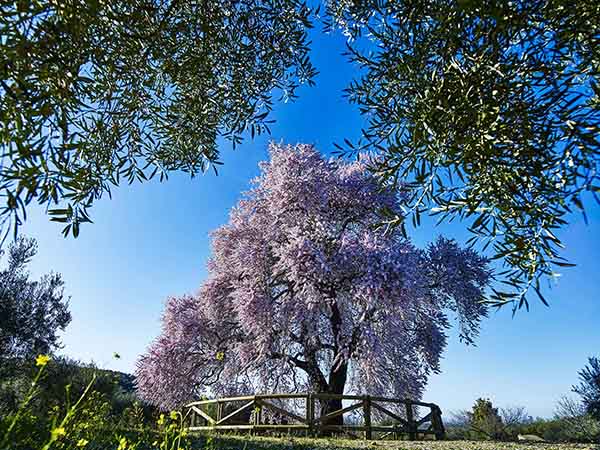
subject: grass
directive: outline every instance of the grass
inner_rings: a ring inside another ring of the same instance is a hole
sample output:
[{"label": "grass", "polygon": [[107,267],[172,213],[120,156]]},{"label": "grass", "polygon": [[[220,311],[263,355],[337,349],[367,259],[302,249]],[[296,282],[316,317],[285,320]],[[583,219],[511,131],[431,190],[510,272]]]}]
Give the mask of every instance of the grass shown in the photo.
[{"label": "grass", "polygon": [[[38,383],[50,358],[41,354],[35,362],[39,369],[19,409],[5,417],[0,417],[0,450],[216,450],[355,450],[359,449],[388,450],[582,450],[600,450],[599,444],[516,443],[502,442],[464,441],[402,441],[364,440],[358,437],[307,438],[292,436],[270,437],[266,436],[199,434],[188,432],[185,428],[183,414],[173,411],[169,414],[159,414],[154,423],[146,423],[141,409],[134,409],[117,417],[110,416],[110,406],[98,392],[93,391],[94,376],[79,398],[71,403],[69,394],[65,405],[42,411],[41,416],[30,411],[31,404],[39,392]],[[66,389],[70,394],[70,385]]]},{"label": "grass", "polygon": [[392,450],[520,450],[582,450],[586,449],[593,450],[600,450],[600,446],[592,444],[523,443],[511,442],[463,441],[387,441],[374,440],[368,441],[360,439],[320,438],[280,437],[223,436],[216,436],[209,438],[205,448],[220,450],[351,450],[355,449]]}]

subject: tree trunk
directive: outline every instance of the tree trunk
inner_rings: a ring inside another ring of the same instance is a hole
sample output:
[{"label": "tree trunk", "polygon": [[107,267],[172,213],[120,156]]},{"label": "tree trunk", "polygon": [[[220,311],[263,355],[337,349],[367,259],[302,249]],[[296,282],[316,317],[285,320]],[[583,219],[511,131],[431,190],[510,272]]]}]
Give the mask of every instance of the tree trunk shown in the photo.
[{"label": "tree trunk", "polygon": [[[339,366],[336,370],[332,370],[329,376],[328,384],[326,393],[342,395],[343,394],[347,378],[347,364],[345,363]],[[330,400],[325,400],[321,401],[321,409],[320,407],[321,416],[325,415],[334,411],[342,409],[342,399],[332,399]],[[340,426],[344,424],[343,415],[339,415],[323,421],[323,425],[333,425]],[[332,434],[329,431],[327,435]]]},{"label": "tree trunk", "polygon": [[[339,356],[338,340],[342,327],[342,318],[338,307],[335,301],[331,304],[331,314],[329,318],[332,330],[334,346],[333,350],[334,362],[327,380],[319,367],[315,353],[305,353],[305,359],[307,363],[304,368],[309,376],[314,392],[342,395],[344,390],[347,379],[348,366],[347,361],[335,362]],[[334,411],[342,409],[342,399],[320,400],[320,415],[321,417]],[[330,425],[339,426],[344,424],[343,415],[340,415],[321,421],[321,425]],[[334,291],[330,292],[330,299],[335,299],[336,292]],[[323,434],[331,435],[333,431],[329,430]]]},{"label": "tree trunk", "polygon": [[[329,400],[323,400],[319,403],[321,403],[321,409],[320,407],[321,417],[329,413],[337,410],[342,409],[342,401],[337,399],[331,399]],[[323,425],[343,425],[343,415],[339,415],[337,416],[323,421]]]}]

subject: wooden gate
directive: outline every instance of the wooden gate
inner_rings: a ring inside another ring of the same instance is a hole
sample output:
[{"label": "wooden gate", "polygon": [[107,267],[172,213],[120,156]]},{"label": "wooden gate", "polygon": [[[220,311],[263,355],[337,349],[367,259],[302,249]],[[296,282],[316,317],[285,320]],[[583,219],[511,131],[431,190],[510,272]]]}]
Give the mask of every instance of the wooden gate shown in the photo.
[{"label": "wooden gate", "polygon": [[[306,393],[304,394],[278,394],[243,396],[193,402],[185,406],[184,414],[188,419],[189,431],[210,430],[214,431],[231,430],[257,432],[269,430],[290,431],[305,431],[307,435],[321,435],[325,432],[364,432],[365,439],[373,439],[376,435],[384,439],[391,436],[406,435],[411,441],[427,435],[433,435],[437,439],[443,439],[445,435],[440,408],[435,404],[409,400],[370,396],[342,395],[318,393]],[[323,400],[333,400],[350,401],[350,405],[323,415],[315,414],[317,402]],[[359,413],[361,420],[350,423],[343,422],[344,415],[355,411]],[[342,425],[332,425],[329,420],[342,415]],[[302,407],[289,408],[284,405],[285,401],[291,401]],[[421,417],[417,417],[416,409],[429,411]],[[281,419],[276,421],[266,417],[274,415]]]}]

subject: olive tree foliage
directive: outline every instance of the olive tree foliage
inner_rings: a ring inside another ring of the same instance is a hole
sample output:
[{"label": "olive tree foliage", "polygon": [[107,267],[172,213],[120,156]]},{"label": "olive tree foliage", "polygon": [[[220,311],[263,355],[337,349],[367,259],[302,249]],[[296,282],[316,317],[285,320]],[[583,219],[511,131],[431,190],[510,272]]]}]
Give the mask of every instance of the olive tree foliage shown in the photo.
[{"label": "olive tree foliage", "polygon": [[34,239],[20,237],[9,246],[6,252],[0,253],[0,257],[5,257],[5,266],[0,269],[0,374],[6,375],[3,371],[11,365],[11,361],[34,357],[37,353],[48,353],[60,347],[59,332],[64,330],[71,320],[71,315],[68,309],[68,302],[63,293],[63,281],[60,274],[52,273],[44,275],[37,281],[30,280],[27,265],[37,252],[37,246]]},{"label": "olive tree foliage", "polygon": [[573,387],[572,391],[579,395],[587,413],[598,421],[600,421],[600,358],[594,357],[590,357],[588,361],[589,363],[579,372],[580,384]]},{"label": "olive tree foliage", "polygon": [[[252,189],[231,212],[230,221],[214,232],[207,278],[197,294],[170,298],[165,309],[162,332],[140,359],[136,373],[139,392],[144,399],[165,408],[178,407],[204,393],[221,395],[251,392],[304,391],[341,393],[348,392],[419,398],[431,373],[437,372],[453,317],[457,320],[461,338],[471,343],[487,310],[481,301],[491,277],[486,259],[448,239],[440,238],[420,250],[397,231],[388,233],[374,227],[381,219],[379,212],[384,207],[399,212],[399,195],[394,189],[382,190],[364,162],[327,161],[310,145],[292,147],[272,145],[270,162],[264,163]],[[331,401],[321,405],[323,411],[341,408],[341,401]]]},{"label": "olive tree foliage", "polygon": [[17,226],[25,219],[28,203],[37,202],[48,207],[52,220],[66,224],[62,233],[78,236],[80,223],[91,221],[88,212],[92,203],[123,182],[145,181],[157,175],[162,181],[170,171],[179,170],[195,175],[219,163],[217,137],[225,137],[239,144],[243,132],[261,133],[267,130],[274,92],[286,99],[294,98],[297,85],[312,81],[315,71],[308,58],[309,7],[297,0],[158,0],[127,0],[115,2],[103,0],[21,0],[0,2],[0,220],[5,229]]},{"label": "olive tree foliage", "polygon": [[[560,255],[560,232],[575,209],[583,211],[585,198],[598,195],[599,118],[600,3],[586,0],[445,1],[441,0],[325,0],[327,28],[341,27],[349,38],[349,55],[363,71],[346,92],[370,121],[361,142],[343,149],[344,154],[368,148],[383,155],[372,168],[384,183],[410,189],[401,215],[388,211],[387,224],[404,229],[408,216],[417,226],[427,210],[447,222],[457,217],[469,222],[473,245],[489,246],[506,265],[502,280],[507,288],[495,290],[491,299],[497,305],[513,302],[516,307],[529,306],[528,295],[533,289],[544,303],[539,280],[554,275],[557,266],[570,266]],[[47,206],[53,220],[64,223],[64,233],[78,236],[80,223],[90,221],[88,211],[93,202],[122,182],[166,177],[170,171],[181,170],[194,175],[220,163],[216,140],[223,135],[238,144],[245,130],[253,134],[268,131],[273,89],[292,99],[299,83],[312,83],[315,71],[308,58],[307,30],[311,25],[311,9],[298,0],[187,1],[181,0],[70,1],[20,0],[0,3],[0,153],[0,222],[20,225],[32,200]]]},{"label": "olive tree foliage", "polygon": [[[503,258],[506,269],[502,274],[506,289],[496,289],[490,299],[498,305],[512,302],[515,307],[529,306],[526,294],[535,291],[544,303],[539,280],[555,274],[556,267],[569,265],[560,255],[561,242],[556,232],[565,226],[571,211],[583,211],[586,192],[598,200],[598,157],[600,150],[600,2],[584,0],[504,0],[500,1],[342,0],[328,3],[331,27],[340,26],[349,37],[349,58],[360,66],[363,74],[348,87],[347,95],[369,119],[362,142],[345,146],[341,151],[348,154],[366,147],[377,149],[382,157],[372,167],[385,183],[411,190],[404,207],[416,225],[426,210],[447,221],[459,218],[468,221],[473,243],[491,247],[496,258]],[[389,214],[388,224],[405,227],[405,215]]]}]

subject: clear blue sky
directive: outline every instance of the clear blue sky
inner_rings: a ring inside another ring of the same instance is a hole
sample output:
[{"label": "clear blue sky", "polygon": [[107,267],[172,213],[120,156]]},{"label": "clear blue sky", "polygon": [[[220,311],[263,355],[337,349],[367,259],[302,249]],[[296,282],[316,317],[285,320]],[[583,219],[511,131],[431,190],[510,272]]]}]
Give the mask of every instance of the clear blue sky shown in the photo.
[{"label": "clear blue sky", "polygon": [[[112,201],[107,198],[97,203],[92,213],[95,224],[83,227],[79,239],[62,239],[59,226],[48,221],[41,209],[33,210],[22,232],[38,239],[39,253],[32,265],[32,274],[36,276],[51,269],[63,273],[74,319],[64,336],[64,354],[86,361],[92,360],[103,367],[132,372],[137,358],[159,332],[162,307],[167,296],[197,291],[205,276],[205,264],[209,254],[209,232],[225,222],[229,211],[258,172],[257,163],[267,158],[267,140],[314,143],[325,154],[333,150],[332,142],[341,142],[344,137],[357,138],[363,122],[357,111],[342,96],[342,90],[353,76],[353,69],[340,54],[344,48],[343,37],[316,35],[313,56],[320,73],[315,88],[301,88],[298,102],[277,106],[271,137],[247,141],[234,152],[227,143],[222,145],[223,166],[218,177],[211,174],[192,180],[182,175],[173,176],[165,183],[154,182],[115,189]],[[531,312],[519,312],[514,319],[508,307],[484,321],[477,347],[468,347],[460,343],[453,333],[442,364],[442,373],[432,377],[425,398],[441,405],[444,410],[467,408],[480,396],[489,397],[500,406],[524,405],[532,415],[551,416],[558,397],[568,392],[589,355],[600,354],[600,265],[598,255],[600,248],[600,209],[589,201],[589,225],[585,225],[580,216],[572,216],[570,227],[561,234],[567,246],[565,255],[579,266],[565,270],[560,282],[545,296],[552,302],[549,309],[535,302]],[[411,231],[414,240],[421,246],[442,233],[464,241],[465,234],[461,225],[435,227],[427,226]],[[123,359],[113,360],[112,353],[117,351]]]}]

